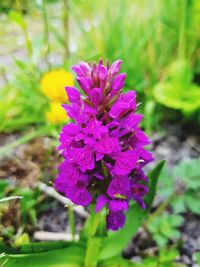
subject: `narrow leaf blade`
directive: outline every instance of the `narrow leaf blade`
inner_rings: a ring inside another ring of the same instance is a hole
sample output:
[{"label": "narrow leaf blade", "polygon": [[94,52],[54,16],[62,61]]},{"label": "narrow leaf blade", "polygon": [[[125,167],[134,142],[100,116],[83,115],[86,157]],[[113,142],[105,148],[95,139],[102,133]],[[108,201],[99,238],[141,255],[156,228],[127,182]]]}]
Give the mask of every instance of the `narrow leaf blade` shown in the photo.
[{"label": "narrow leaf blade", "polygon": [[149,181],[149,192],[145,199],[145,203],[147,204],[148,208],[149,209],[150,209],[153,202],[154,197],[156,192],[156,188],[159,177],[159,176],[164,165],[165,161],[163,160],[164,161],[160,161],[155,167],[148,175]]}]

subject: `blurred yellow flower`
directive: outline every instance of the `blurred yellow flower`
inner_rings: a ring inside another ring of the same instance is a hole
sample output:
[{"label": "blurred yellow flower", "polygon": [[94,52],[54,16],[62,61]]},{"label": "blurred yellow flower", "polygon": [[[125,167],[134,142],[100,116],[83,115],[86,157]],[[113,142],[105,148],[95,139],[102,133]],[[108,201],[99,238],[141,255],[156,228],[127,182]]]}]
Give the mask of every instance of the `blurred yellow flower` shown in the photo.
[{"label": "blurred yellow flower", "polygon": [[50,122],[52,124],[61,124],[59,123],[65,122],[69,120],[69,118],[66,113],[64,109],[61,107],[61,103],[52,102],[51,104],[50,102],[50,110],[46,113],[46,117],[49,123]]},{"label": "blurred yellow flower", "polygon": [[69,101],[64,87],[67,86],[74,86],[74,78],[71,72],[68,72],[63,69],[58,69],[49,72],[42,77],[41,82],[41,88],[43,93],[52,101],[62,103]]}]

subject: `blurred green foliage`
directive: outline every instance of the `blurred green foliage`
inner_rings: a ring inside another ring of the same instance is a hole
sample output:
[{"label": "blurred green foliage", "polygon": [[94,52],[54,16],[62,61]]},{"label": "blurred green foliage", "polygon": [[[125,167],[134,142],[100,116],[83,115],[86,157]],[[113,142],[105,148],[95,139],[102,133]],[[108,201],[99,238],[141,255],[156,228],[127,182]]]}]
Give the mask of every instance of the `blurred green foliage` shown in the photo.
[{"label": "blurred green foliage", "polygon": [[192,82],[193,74],[191,68],[186,60],[177,60],[170,65],[167,75],[166,80],[157,84],[156,85],[153,92],[155,99],[160,103],[170,108],[177,109],[181,110],[186,116],[191,116],[198,112],[198,116],[200,119],[200,87]]},{"label": "blurred green foliage", "polygon": [[7,13],[11,10],[15,10],[19,9],[19,4],[23,12],[27,12],[29,9],[29,5],[30,1],[26,0],[21,1],[17,0],[13,1],[9,0],[1,0],[0,5],[0,13]]},{"label": "blurred green foliage", "polygon": [[[126,90],[130,90],[135,89],[138,93],[138,97],[143,103],[142,107],[145,114],[144,126],[150,131],[156,127],[160,118],[165,116],[162,107],[156,104],[156,102],[173,109],[179,109],[184,112],[193,116],[194,111],[199,110],[199,86],[192,83],[195,73],[199,73],[199,69],[200,63],[198,55],[198,50],[200,38],[199,32],[200,6],[198,0],[188,0],[178,1],[174,0],[148,1],[144,0],[138,1],[118,1],[117,5],[115,1],[105,1],[88,3],[87,8],[84,2],[76,1],[72,1],[72,13],[77,20],[77,25],[82,33],[81,36],[84,41],[80,42],[77,51],[80,58],[95,58],[101,56],[112,61],[117,58],[121,58],[124,62],[123,66],[123,70],[127,72]],[[163,80],[167,75],[166,70],[173,62],[178,62],[173,64],[173,68],[168,75],[175,78],[164,83]],[[189,79],[185,78],[185,74],[191,78]]]},{"label": "blurred green foliage", "polygon": [[[110,62],[119,57],[123,60],[123,71],[127,72],[127,78],[124,90],[136,90],[138,94],[138,101],[141,101],[140,111],[145,113],[143,125],[149,133],[158,128],[162,119],[170,119],[175,114],[173,110],[180,110],[183,114],[182,119],[187,119],[199,122],[200,118],[199,112],[200,108],[199,98],[199,82],[197,78],[200,72],[199,48],[200,38],[200,5],[198,0],[163,0],[159,1],[139,0],[132,1],[128,0],[110,1],[104,0],[98,1],[62,0],[51,4],[47,1],[33,1],[29,13],[25,16],[20,8],[10,8],[7,22],[20,27],[27,54],[26,60],[16,59],[18,71],[6,87],[0,90],[4,101],[0,101],[3,111],[1,116],[7,118],[6,110],[10,114],[9,119],[13,121],[7,125],[1,126],[1,131],[24,130],[28,125],[45,123],[43,115],[48,106],[44,98],[38,89],[41,76],[52,66],[51,59],[52,53],[62,52],[63,60],[61,64],[68,67],[80,60],[87,60],[92,62],[100,57],[108,58]],[[31,21],[27,18],[35,16],[39,17],[43,28],[40,34],[31,38],[30,31]],[[53,23],[52,16],[55,4],[60,14],[57,18],[57,26]],[[12,5],[24,5],[24,1],[19,0]],[[166,112],[165,107],[170,108],[170,112]],[[8,96],[3,92],[10,90]],[[16,115],[17,111],[25,116]],[[7,107],[5,103],[11,103]],[[28,101],[27,94],[30,96]]]},{"label": "blurred green foliage", "polygon": [[160,250],[158,256],[150,257],[144,259],[143,263],[136,263],[132,266],[139,267],[156,267],[160,266],[165,267],[186,267],[185,265],[177,262],[176,261],[179,255],[178,250],[172,247],[170,248],[165,248]]},{"label": "blurred green foliage", "polygon": [[183,218],[180,215],[174,214],[165,213],[160,216],[158,216],[153,219],[152,219],[150,223],[148,223],[148,229],[152,234],[153,238],[156,242],[159,247],[162,247],[168,244],[169,240],[173,240],[176,241],[181,235],[178,229],[177,228],[181,226],[183,222]]},{"label": "blurred green foliage", "polygon": [[170,198],[170,205],[172,205],[173,211],[178,214],[183,212],[190,211],[196,214],[200,215],[200,204],[198,200],[200,196],[200,172],[199,168],[200,160],[199,158],[188,161],[184,160],[179,163],[172,169],[166,168],[163,170],[160,178],[160,182],[158,188],[158,194],[165,200]]},{"label": "blurred green foliage", "polygon": [[[31,231],[36,225],[37,218],[36,205],[38,204],[39,198],[41,194],[37,187],[35,189],[27,187],[15,186],[11,183],[9,179],[2,179],[0,182],[0,231],[1,233],[0,242],[4,241],[15,244],[23,241],[28,240],[28,235],[26,238],[26,232]],[[11,217],[15,214],[15,218]]]}]

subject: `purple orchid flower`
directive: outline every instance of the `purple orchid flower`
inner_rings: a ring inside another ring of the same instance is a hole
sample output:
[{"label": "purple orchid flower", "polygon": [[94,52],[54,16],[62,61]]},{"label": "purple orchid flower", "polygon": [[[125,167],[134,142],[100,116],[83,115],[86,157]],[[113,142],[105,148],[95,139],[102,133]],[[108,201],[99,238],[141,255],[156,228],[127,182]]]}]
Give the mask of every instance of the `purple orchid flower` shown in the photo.
[{"label": "purple orchid flower", "polygon": [[123,227],[126,218],[125,215],[129,208],[129,204],[132,200],[139,204],[142,208],[146,207],[144,200],[145,195],[148,193],[148,179],[142,170],[143,166],[154,160],[151,154],[144,147],[150,143],[150,140],[138,126],[143,117],[143,114],[136,114],[136,92],[130,90],[126,93],[121,93],[125,83],[126,73],[119,74],[122,61],[117,59],[111,66],[107,62],[104,66],[102,59],[98,63],[90,64],[82,62],[72,67],[77,76],[77,80],[80,87],[84,93],[84,97],[76,87],[66,87],[66,92],[70,103],[62,106],[73,121],[63,127],[59,138],[60,144],[58,148],[64,159],[58,169],[58,175],[55,181],[55,186],[58,191],[64,194],[74,203],[78,205],[87,206],[92,202],[96,204],[95,212],[98,212],[105,207],[107,211],[106,223],[108,229],[115,231]]}]

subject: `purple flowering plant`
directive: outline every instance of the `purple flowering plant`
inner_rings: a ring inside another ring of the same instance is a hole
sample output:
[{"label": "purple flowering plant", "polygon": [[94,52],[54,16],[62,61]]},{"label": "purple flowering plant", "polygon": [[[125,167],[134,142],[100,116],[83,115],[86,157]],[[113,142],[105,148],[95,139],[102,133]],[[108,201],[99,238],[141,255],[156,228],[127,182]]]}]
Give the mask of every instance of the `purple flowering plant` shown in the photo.
[{"label": "purple flowering plant", "polygon": [[126,73],[119,73],[122,61],[117,59],[111,66],[108,62],[104,65],[102,59],[96,64],[91,65],[85,62],[79,64],[72,67],[77,76],[76,79],[83,93],[82,95],[76,87],[65,87],[69,100],[70,104],[62,104],[63,107],[72,121],[63,127],[60,136],[60,144],[59,148],[64,160],[58,168],[59,172],[55,182],[56,189],[61,192],[75,204],[85,206],[95,203],[95,212],[99,213],[105,206],[107,211],[106,220],[107,229],[115,231],[123,227],[126,219],[126,215],[132,202],[136,202],[143,209],[147,208],[144,198],[149,192],[148,186],[149,182],[147,176],[144,174],[143,167],[153,160],[152,154],[144,147],[150,143],[150,140],[138,126],[143,117],[143,114],[137,114],[136,91],[122,92],[126,77]]},{"label": "purple flowering plant", "polygon": [[[14,250],[14,254],[20,251],[21,255],[9,256],[3,264],[8,261],[8,266],[22,266],[26,265],[31,267],[40,266],[109,267],[113,266],[124,267],[137,266],[133,262],[123,259],[121,253],[148,215],[155,194],[157,181],[164,162],[159,162],[149,174],[144,174],[144,167],[153,160],[152,154],[145,148],[151,142],[139,126],[144,115],[137,113],[136,93],[134,91],[122,92],[126,77],[126,73],[119,73],[122,61],[117,59],[111,66],[107,61],[105,66],[102,60],[91,65],[85,62],[72,66],[77,76],[77,80],[80,90],[74,87],[65,87],[70,103],[62,105],[71,119],[69,123],[62,128],[59,139],[60,143],[58,149],[64,159],[58,168],[58,173],[55,183],[56,190],[63,194],[75,204],[85,207],[86,211],[81,211],[87,219],[78,237],[78,241],[75,241],[75,228],[72,208],[69,204],[68,217],[72,240],[64,242],[32,242],[20,247],[7,247],[9,253]],[[0,258],[6,257],[4,247]]]}]

